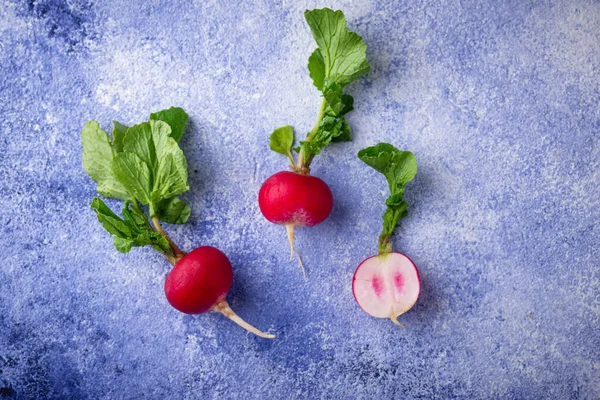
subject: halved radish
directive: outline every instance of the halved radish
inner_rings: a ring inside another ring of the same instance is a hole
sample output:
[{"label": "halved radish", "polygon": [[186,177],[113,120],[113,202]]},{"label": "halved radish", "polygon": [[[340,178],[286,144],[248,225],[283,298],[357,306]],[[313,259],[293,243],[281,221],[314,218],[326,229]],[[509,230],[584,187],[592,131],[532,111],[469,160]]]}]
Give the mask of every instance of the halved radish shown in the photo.
[{"label": "halved radish", "polygon": [[417,171],[416,159],[413,153],[399,150],[387,143],[380,143],[374,146],[359,151],[358,157],[367,164],[383,174],[386,178],[391,195],[386,199],[386,210],[383,216],[383,228],[378,241],[379,254],[366,259],[358,267],[354,275],[352,288],[355,299],[361,308],[370,315],[379,318],[388,318],[398,325],[403,326],[397,321],[398,316],[410,310],[416,302],[420,293],[420,275],[414,263],[404,254],[392,251],[391,237],[400,220],[407,215],[408,204],[403,199],[405,185],[413,179]]},{"label": "halved radish", "polygon": [[419,273],[415,265],[408,257],[401,253],[394,252],[376,255],[364,260],[358,267],[354,275],[352,288],[355,299],[361,308],[370,315],[379,318],[389,318],[395,323],[401,325],[396,318],[410,309],[416,302],[420,293],[420,278]]}]

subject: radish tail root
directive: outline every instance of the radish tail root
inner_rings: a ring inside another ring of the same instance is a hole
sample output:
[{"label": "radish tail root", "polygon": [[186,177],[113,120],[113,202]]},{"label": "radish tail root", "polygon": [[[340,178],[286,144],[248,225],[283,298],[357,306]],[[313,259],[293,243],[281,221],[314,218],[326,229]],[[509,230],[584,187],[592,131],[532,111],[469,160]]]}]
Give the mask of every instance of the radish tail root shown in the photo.
[{"label": "radish tail root", "polygon": [[397,316],[393,316],[395,317],[390,317],[390,320],[394,323],[403,328],[405,328],[405,326],[400,323],[397,318],[399,317]]},{"label": "radish tail root", "polygon": [[299,264],[303,273],[304,279],[307,280],[307,277],[305,269],[300,255],[298,251],[295,249],[294,244],[295,235],[294,234],[294,229],[295,225],[293,224],[286,224],[285,227],[287,232],[287,236],[290,247],[291,252],[290,253],[290,262],[293,258],[294,254],[296,255],[299,262]]},{"label": "radish tail root", "polygon": [[273,339],[277,336],[271,334],[265,333],[259,330],[245,321],[234,312],[230,307],[226,300],[222,300],[213,306],[212,311],[221,313],[234,322],[246,330],[260,337],[269,339]]}]

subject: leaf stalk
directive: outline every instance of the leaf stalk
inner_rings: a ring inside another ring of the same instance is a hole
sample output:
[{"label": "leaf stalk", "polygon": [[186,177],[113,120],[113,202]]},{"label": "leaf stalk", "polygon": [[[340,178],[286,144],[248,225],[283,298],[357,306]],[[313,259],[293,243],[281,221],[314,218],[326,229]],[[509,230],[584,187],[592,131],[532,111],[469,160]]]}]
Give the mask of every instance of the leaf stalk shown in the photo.
[{"label": "leaf stalk", "polygon": [[164,236],[167,240],[175,256],[173,262],[169,257],[167,257],[171,263],[179,261],[186,253],[181,250],[166,233],[163,229],[157,216],[153,216],[151,219],[155,230]]},{"label": "leaf stalk", "polygon": [[[327,106],[327,100],[323,99],[316,122],[312,130],[307,134],[306,141],[308,142],[313,139],[318,131],[320,124],[323,119],[325,115],[325,111]],[[305,154],[304,147],[301,147],[298,158],[297,172],[307,174],[309,174],[310,171],[309,166],[313,158],[307,159]]]}]

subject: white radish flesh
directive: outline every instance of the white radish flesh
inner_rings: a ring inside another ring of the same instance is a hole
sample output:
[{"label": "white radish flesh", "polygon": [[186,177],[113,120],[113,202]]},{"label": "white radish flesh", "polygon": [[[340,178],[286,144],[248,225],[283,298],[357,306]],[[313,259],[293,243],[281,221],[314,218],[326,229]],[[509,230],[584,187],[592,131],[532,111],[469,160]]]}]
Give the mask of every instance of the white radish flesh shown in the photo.
[{"label": "white radish flesh", "polygon": [[394,252],[386,253],[371,257],[365,260],[358,266],[353,279],[353,294],[360,307],[369,315],[379,318],[388,318],[398,324],[397,317],[412,308],[416,302],[420,293],[420,276],[414,263],[404,254]]}]

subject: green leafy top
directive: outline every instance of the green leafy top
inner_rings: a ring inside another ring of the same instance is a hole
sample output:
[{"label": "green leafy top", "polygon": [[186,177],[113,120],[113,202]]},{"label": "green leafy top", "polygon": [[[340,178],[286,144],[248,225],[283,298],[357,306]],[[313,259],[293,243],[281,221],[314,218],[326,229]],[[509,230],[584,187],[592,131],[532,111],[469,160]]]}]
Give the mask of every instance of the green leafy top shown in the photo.
[{"label": "green leafy top", "polygon": [[366,45],[360,36],[347,28],[346,20],[342,11],[334,11],[328,8],[305,11],[305,18],[319,47],[309,56],[309,71],[315,85],[322,92],[326,83],[325,78],[343,86],[357,79],[368,72],[370,68],[366,55]]},{"label": "green leafy top", "polygon": [[85,125],[82,131],[83,159],[83,167],[90,177],[98,184],[97,189],[98,193],[104,196],[124,200],[128,199],[130,195],[123,185],[112,176],[110,167],[110,163],[115,155],[122,151],[122,142],[124,136],[119,129],[113,129],[113,139],[111,139],[105,131],[101,130],[98,122],[94,121],[88,121]]},{"label": "green leafy top", "polygon": [[171,108],[154,113],[150,115],[150,120],[159,120],[165,122],[170,126],[172,131],[171,136],[176,142],[180,141],[183,134],[188,121],[188,116],[186,112],[181,108],[175,107],[171,107]]},{"label": "green leafy top", "polygon": [[405,185],[413,179],[417,172],[417,164],[415,155],[409,151],[402,151],[387,143],[380,143],[374,146],[363,149],[358,152],[358,156],[362,161],[383,174],[386,178],[390,192],[390,196],[386,200],[386,210],[383,216],[383,227],[382,232],[379,237],[378,246],[380,253],[390,252],[392,247],[389,240],[398,224],[400,220],[408,215],[408,203],[403,201],[403,197]]},{"label": "green leafy top", "polygon": [[[190,207],[176,196],[189,190],[186,159],[178,145],[187,124],[188,117],[182,108],[172,108],[151,114],[149,121],[129,127],[114,121],[113,125],[112,140],[96,121],[88,121],[82,130],[83,167],[93,180],[98,183],[97,192],[104,197],[126,200],[122,213],[123,218],[118,217],[98,198],[93,198],[92,207],[96,212],[99,220],[107,231],[115,236],[115,245],[119,251],[127,252],[134,246],[152,245],[168,257],[177,256],[178,249],[164,233],[159,221],[181,224],[186,222],[191,212]],[[154,226],[154,230],[139,204],[148,205],[150,218]]]},{"label": "green leafy top", "polygon": [[170,136],[172,131],[167,123],[157,120],[152,120],[148,122],[136,125],[128,129],[123,141],[123,151],[115,155],[110,163],[110,169],[113,177],[122,184],[133,197],[150,208],[150,217],[156,216],[159,211],[159,203],[170,198],[189,190],[187,179],[187,165],[185,157],[175,140]]},{"label": "green leafy top", "polygon": [[146,215],[141,208],[131,207],[132,201],[126,201],[123,208],[122,213],[123,218],[118,217],[100,198],[96,197],[92,201],[91,207],[97,214],[97,218],[102,225],[110,234],[114,235],[114,245],[120,251],[126,253],[130,251],[131,247],[138,246],[152,245],[158,251],[170,256],[175,256],[166,237],[162,234],[153,230],[149,223]]},{"label": "green leafy top", "polygon": [[271,135],[271,149],[288,157],[294,170],[303,173],[308,173],[310,164],[315,156],[332,141],[336,142],[351,141],[351,130],[344,116],[353,109],[353,97],[343,93],[343,87],[368,72],[370,68],[366,55],[366,46],[361,37],[347,28],[345,17],[342,12],[325,8],[305,11],[305,18],[317,43],[318,47],[309,57],[308,68],[314,84],[322,93],[323,100],[316,124],[304,141],[300,141],[300,145],[292,149],[300,154],[296,164],[291,152],[294,140],[294,134],[292,128],[288,126],[276,129]]}]

